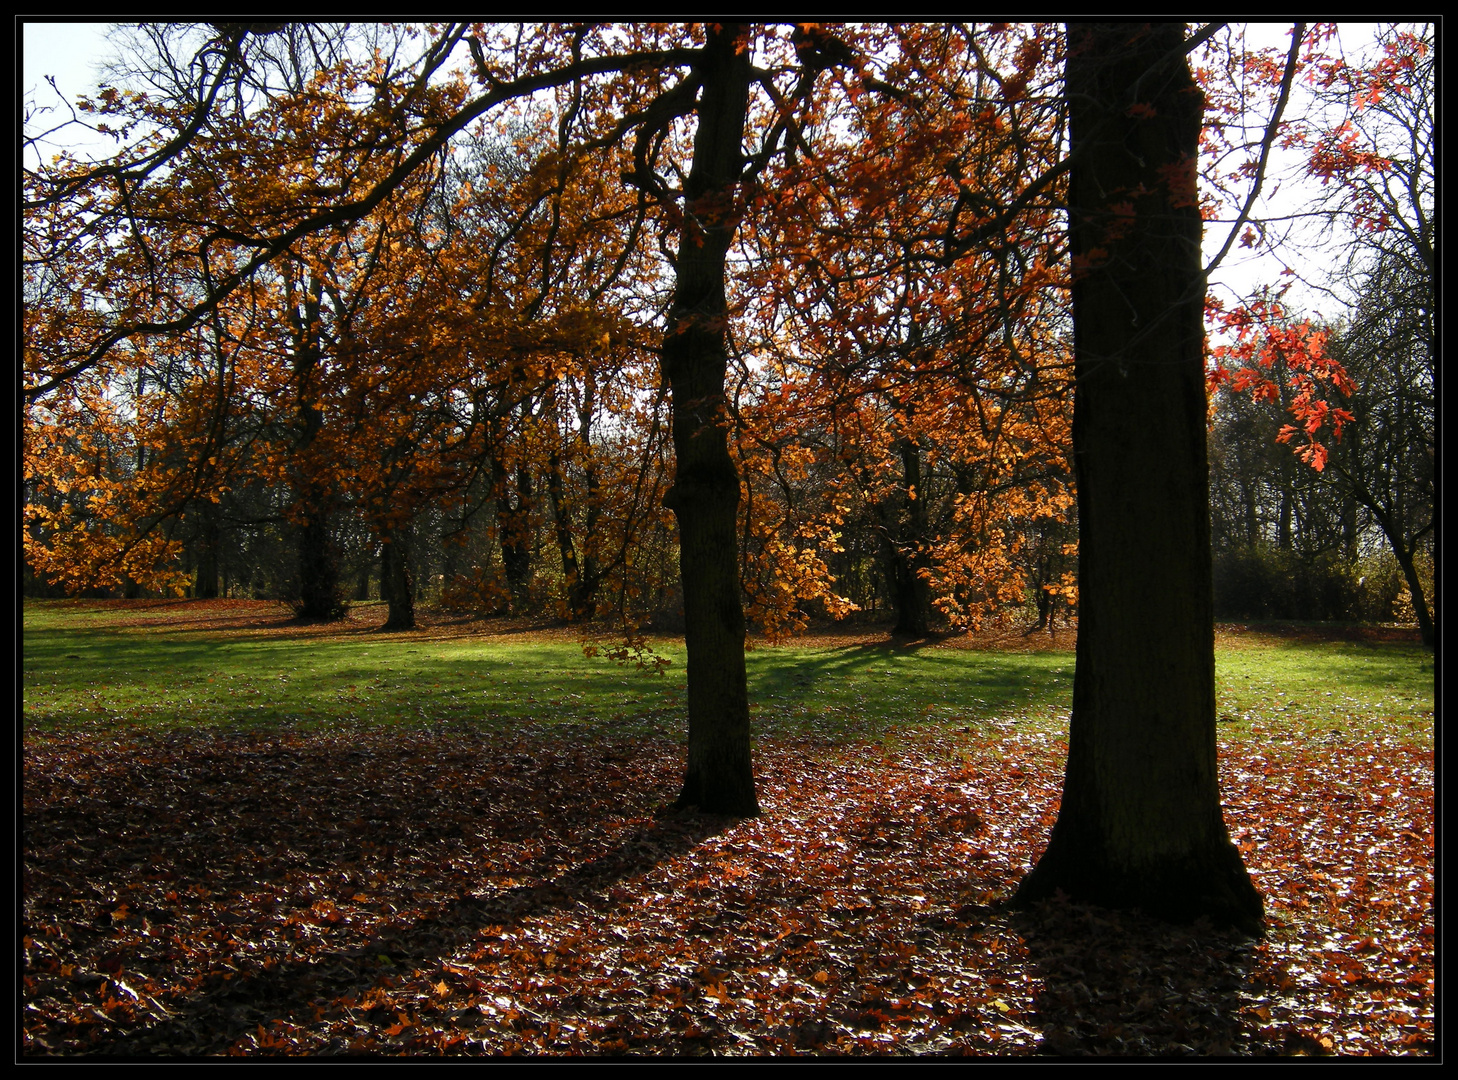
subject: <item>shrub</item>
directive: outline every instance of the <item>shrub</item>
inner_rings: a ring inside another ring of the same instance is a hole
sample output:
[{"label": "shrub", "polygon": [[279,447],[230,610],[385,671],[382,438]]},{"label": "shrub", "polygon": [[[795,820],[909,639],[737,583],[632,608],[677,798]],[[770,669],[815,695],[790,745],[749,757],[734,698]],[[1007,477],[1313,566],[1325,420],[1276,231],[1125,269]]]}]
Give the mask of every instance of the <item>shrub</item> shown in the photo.
[{"label": "shrub", "polygon": [[1335,552],[1306,555],[1257,544],[1216,553],[1214,560],[1215,617],[1225,619],[1249,619],[1389,621],[1394,617],[1394,605],[1402,588],[1402,577],[1390,552],[1348,561]]}]

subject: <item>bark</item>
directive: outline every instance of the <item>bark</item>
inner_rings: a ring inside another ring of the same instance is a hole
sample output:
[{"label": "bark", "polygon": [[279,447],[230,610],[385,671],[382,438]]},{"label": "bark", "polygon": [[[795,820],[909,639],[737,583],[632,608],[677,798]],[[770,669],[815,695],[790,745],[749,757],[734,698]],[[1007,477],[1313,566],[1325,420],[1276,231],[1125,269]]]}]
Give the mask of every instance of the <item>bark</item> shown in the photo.
[{"label": "bark", "polygon": [[358,571],[354,599],[359,602],[367,602],[370,597],[370,584],[371,570],[369,561],[364,561]]},{"label": "bark", "polygon": [[1431,609],[1415,563],[1416,543],[1403,543],[1402,538],[1383,516],[1379,516],[1379,520],[1408,586],[1413,609],[1418,622],[1422,641],[1429,648],[1436,648],[1437,624]]},{"label": "bark", "polygon": [[881,519],[883,560],[889,597],[895,616],[894,634],[918,638],[925,637],[929,633],[931,603],[930,586],[920,572],[928,565],[924,548],[928,532],[925,493],[922,482],[920,449],[914,441],[904,438],[897,441],[896,449],[902,464],[902,484],[899,491],[876,508]]},{"label": "bark", "polygon": [[387,620],[382,629],[388,631],[415,629],[414,582],[411,566],[411,531],[408,524],[391,529],[382,542],[381,555],[381,593],[388,606]]},{"label": "bark", "polygon": [[532,521],[533,482],[530,473],[525,467],[519,467],[512,476],[498,477],[496,503],[499,537],[504,571],[510,596],[510,607],[513,614],[520,614],[531,607],[531,567],[534,532]]},{"label": "bark", "polygon": [[300,314],[295,314],[292,287],[288,288],[289,308],[294,321],[295,351],[293,362],[297,391],[296,417],[300,432],[296,449],[298,469],[295,492],[297,579],[293,600],[298,617],[308,620],[335,621],[347,614],[340,588],[338,558],[329,523],[330,492],[317,473],[320,464],[311,460],[311,451],[323,426],[323,413],[319,406],[316,379],[320,357],[320,298],[323,287],[311,276]]},{"label": "bark", "polygon": [[[584,553],[584,558],[579,561],[573,530],[571,508],[568,504],[560,455],[555,449],[549,453],[547,465],[547,490],[553,517],[554,532],[562,565],[563,577],[567,586],[567,603],[570,616],[575,619],[592,619],[597,613],[596,594],[601,577],[589,547]],[[589,505],[585,514],[584,547],[590,546],[597,521],[596,508],[592,501],[596,496],[594,479],[596,474],[589,464],[587,468]]]},{"label": "bark", "polygon": [[736,513],[740,495],[739,477],[728,446],[725,377],[727,368],[725,266],[739,217],[738,185],[744,165],[741,146],[748,102],[751,69],[748,49],[737,40],[741,28],[730,24],[711,29],[694,74],[702,81],[692,165],[684,186],[684,218],[676,263],[675,293],[662,350],[663,371],[671,391],[676,470],[674,483],[664,500],[678,520],[687,653],[688,761],[679,806],[696,806],[707,812],[747,815],[759,813],[752,771],[745,656],[745,629],[736,545]]},{"label": "bark", "polygon": [[199,508],[199,522],[197,558],[194,581],[194,596],[201,599],[212,599],[219,597],[219,578],[220,574],[219,553],[221,532],[217,519],[217,507],[210,501],[203,501]]},{"label": "bark", "polygon": [[346,613],[340,590],[337,555],[326,513],[319,504],[322,500],[315,497],[305,511],[307,516],[296,530],[297,571],[298,575],[296,601],[298,617],[308,620],[334,621],[343,618]]},{"label": "bark", "polygon": [[1217,924],[1259,933],[1263,906],[1222,821],[1216,767],[1213,613],[1202,321],[1201,225],[1193,170],[1203,106],[1183,55],[1183,25],[1126,23],[1071,25],[1067,76],[1073,154],[1070,194],[1076,381],[1073,439],[1080,525],[1078,642],[1070,745],[1060,812],[1045,854],[1017,891],[1019,904],[1045,898],[1059,890],[1077,899],[1183,921],[1205,916]]}]

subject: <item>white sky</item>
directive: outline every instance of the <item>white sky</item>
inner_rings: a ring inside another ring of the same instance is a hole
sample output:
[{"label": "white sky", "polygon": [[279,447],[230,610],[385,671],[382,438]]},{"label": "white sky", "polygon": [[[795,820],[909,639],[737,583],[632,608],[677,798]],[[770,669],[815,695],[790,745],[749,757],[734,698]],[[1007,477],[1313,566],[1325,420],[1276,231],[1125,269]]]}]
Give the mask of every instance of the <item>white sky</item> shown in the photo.
[{"label": "white sky", "polygon": [[[22,89],[26,101],[59,107],[46,118],[54,124],[69,116],[43,78],[53,76],[60,91],[71,101],[96,89],[100,66],[109,54],[107,31],[110,24],[78,21],[23,22],[23,66]],[[1211,289],[1243,295],[1256,284],[1277,282],[1284,263],[1268,255],[1252,257],[1250,251],[1235,246],[1211,279]],[[115,152],[116,144],[75,125],[55,141],[103,157]],[[1246,30],[1250,43],[1285,50],[1291,23],[1250,24]],[[1310,193],[1288,183],[1272,198],[1263,199],[1256,213],[1280,213],[1299,205]],[[1294,307],[1336,315],[1333,301],[1296,285],[1286,299]],[[1342,24],[1342,36],[1349,51],[1370,40],[1370,24]],[[1270,196],[1275,178],[1299,171],[1299,159],[1275,160],[1265,187]],[[1206,260],[1212,258],[1225,238],[1227,227],[1212,223],[1206,230]]]},{"label": "white sky", "polygon": [[72,98],[96,88],[97,66],[106,53],[107,46],[106,31],[109,24],[90,22],[27,22],[22,24],[23,40],[23,70],[22,89],[27,99],[33,96],[39,101],[46,101],[49,90],[44,87],[43,75],[56,76],[58,86]]}]

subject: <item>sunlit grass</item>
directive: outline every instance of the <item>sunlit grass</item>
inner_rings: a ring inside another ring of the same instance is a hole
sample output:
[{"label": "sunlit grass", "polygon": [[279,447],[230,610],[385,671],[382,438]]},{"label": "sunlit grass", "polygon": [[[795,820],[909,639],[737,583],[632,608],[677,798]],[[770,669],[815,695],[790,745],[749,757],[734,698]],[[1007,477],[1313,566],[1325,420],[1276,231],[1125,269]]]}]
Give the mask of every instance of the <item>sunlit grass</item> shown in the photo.
[{"label": "sunlit grass", "polygon": [[[24,610],[23,682],[25,729],[31,733],[79,726],[216,729],[466,725],[505,732],[540,726],[588,736],[600,730],[681,739],[685,729],[683,648],[671,643],[657,647],[671,663],[660,676],[585,655],[573,642],[484,636],[412,639],[409,635],[265,636],[169,629],[155,629],[117,626],[120,610],[27,601]],[[1066,728],[1075,662],[1071,652],[982,652],[950,648],[858,645],[813,649],[789,645],[754,649],[747,655],[752,717],[758,735],[810,734],[836,743],[913,729],[956,727],[987,735],[1017,727],[1056,733]],[[1311,733],[1398,729],[1430,735],[1433,709],[1433,654],[1413,645],[1291,642],[1217,651],[1220,734],[1226,738],[1290,730]]]},{"label": "sunlit grass", "polygon": [[1230,734],[1256,727],[1271,735],[1285,729],[1312,735],[1320,733],[1371,734],[1399,729],[1430,734],[1434,715],[1434,654],[1418,644],[1289,641],[1282,644],[1216,652],[1217,692],[1222,733]]}]

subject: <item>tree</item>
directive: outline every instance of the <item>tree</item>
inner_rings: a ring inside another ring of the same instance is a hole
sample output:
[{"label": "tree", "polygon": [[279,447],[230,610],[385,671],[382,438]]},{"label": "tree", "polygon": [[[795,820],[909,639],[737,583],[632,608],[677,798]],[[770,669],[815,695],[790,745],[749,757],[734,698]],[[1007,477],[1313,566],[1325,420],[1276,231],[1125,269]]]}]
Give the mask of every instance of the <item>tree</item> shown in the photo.
[{"label": "tree", "polygon": [[[588,173],[628,180],[622,240],[593,254],[620,269],[655,232],[667,268],[638,277],[637,329],[662,326],[661,371],[671,399],[677,474],[665,500],[677,516],[689,653],[689,761],[679,802],[731,813],[754,813],[736,524],[742,482],[728,433],[737,423],[726,388],[736,296],[725,284],[741,220],[778,198],[789,233],[808,193],[770,167],[794,157],[826,170],[824,246],[784,244],[810,270],[776,299],[788,311],[804,300],[856,403],[823,411],[831,425],[853,415],[871,431],[863,467],[896,466],[899,505],[887,506],[909,609],[921,605],[914,583],[939,572],[947,598],[968,612],[1023,587],[1004,525],[1035,526],[1063,513],[1063,299],[1061,94],[1044,89],[1059,42],[1047,28],[940,26],[778,30],[654,25],[432,28],[414,64],[389,51],[316,50],[319,70],[283,86],[266,74],[272,29],[222,24],[200,48],[195,66],[174,65],[179,91],[154,102],[113,90],[92,107],[110,122],[154,123],[155,132],[117,161],[94,167],[69,160],[26,173],[28,293],[57,292],[27,324],[25,396],[32,405],[158,339],[177,341],[210,318],[288,284],[282,265],[303,264],[292,334],[275,335],[276,388],[297,397],[296,440],[318,461],[328,446],[368,453],[324,414],[343,400],[386,403],[347,369],[327,371],[306,354],[320,348],[309,304],[334,317],[319,254],[410,190],[410,180],[480,119],[557,95],[541,126],[556,132],[524,172],[524,201],[506,212],[482,268],[488,279],[513,243],[521,306],[495,305],[490,288],[463,299],[459,281],[441,307],[482,325],[459,337],[493,372],[483,385],[449,375],[396,397],[408,438],[387,434],[391,469],[360,486],[377,505],[392,499],[420,465],[413,422],[423,401],[481,435],[473,483],[496,503],[502,561],[519,591],[529,586],[549,505],[563,572],[585,588],[596,556],[571,537],[561,391],[595,349],[524,341],[573,321],[561,294],[596,271],[570,269],[571,185]],[[1204,397],[1188,368],[1200,352],[1198,271],[1194,149],[1201,121],[1176,31],[1077,27],[1067,66],[1078,190],[1072,195],[1080,515],[1091,563],[1080,574],[1102,599],[1086,617],[1067,818],[1036,881],[1089,881],[1115,862],[1123,876],[1102,894],[1117,900],[1226,883],[1224,918],[1249,916],[1250,900],[1230,870],[1214,781],[1212,643],[1203,447]],[[1116,804],[1132,815],[1168,811],[1178,834],[1173,856],[1142,832],[1114,843],[1105,811]],[[964,535],[931,537],[930,493],[935,486]],[[429,374],[407,332],[405,350],[373,359]],[[1160,766],[1135,783],[1123,774],[1150,745]],[[459,45],[471,56],[472,75],[447,79],[445,64]],[[301,396],[303,380],[329,377],[345,385]],[[111,407],[103,384],[87,405],[99,417]],[[381,540],[407,516],[375,515]],[[78,296],[54,287],[80,264]],[[763,546],[778,558],[794,545],[778,535]],[[768,531],[802,528],[786,513]],[[1139,668],[1145,643],[1158,678]],[[113,296],[113,275],[134,286]]]},{"label": "tree", "polygon": [[1076,380],[1073,438],[1079,521],[1079,626],[1070,744],[1061,808],[1047,849],[1016,895],[1023,904],[1062,891],[1076,898],[1183,919],[1201,916],[1250,931],[1259,930],[1263,905],[1223,824],[1216,769],[1214,664],[1203,348],[1204,281],[1200,259],[1201,222],[1195,173],[1203,101],[1187,66],[1182,24],[1071,24],[1066,67],[1071,137],[1070,211]]},{"label": "tree", "polygon": [[742,212],[739,184],[745,165],[741,149],[752,78],[747,27],[734,25],[710,30],[692,75],[701,86],[691,168],[684,183],[682,224],[675,266],[676,284],[663,344],[663,372],[671,389],[676,475],[665,501],[678,517],[686,631],[689,726],[687,771],[679,803],[717,812],[754,815],[758,810],[751,764],[744,621],[738,576],[736,514],[740,479],[729,451],[725,394],[727,309],[724,264]]},{"label": "tree", "polygon": [[[1298,483],[1333,504],[1354,557],[1358,531],[1375,529],[1390,548],[1405,578],[1423,640],[1435,644],[1437,619],[1417,564],[1429,543],[1436,563],[1440,549],[1434,487],[1435,379],[1435,57],[1431,27],[1378,26],[1376,51],[1364,65],[1320,51],[1320,43],[1335,36],[1335,27],[1297,27],[1280,84],[1283,102],[1303,65],[1308,98],[1299,121],[1272,122],[1265,139],[1268,148],[1279,131],[1285,145],[1308,147],[1302,171],[1325,189],[1315,212],[1342,253],[1333,272],[1323,259],[1288,260],[1295,265],[1313,264],[1327,270],[1315,284],[1329,295],[1349,298],[1347,325],[1318,329],[1290,317],[1281,297],[1299,272],[1286,267],[1287,285],[1227,312],[1212,302],[1217,325],[1234,332],[1234,340],[1213,349],[1212,384],[1279,407],[1298,422],[1281,427],[1276,441],[1290,443],[1313,473]],[[1264,57],[1247,55],[1258,80],[1274,86],[1279,68]],[[1241,244],[1280,246],[1263,223],[1246,231]],[[1288,547],[1292,484],[1281,499],[1279,541]],[[1238,106],[1227,94],[1223,108],[1232,116]]]},{"label": "tree", "polygon": [[[814,141],[795,145],[773,169],[772,195],[746,228],[757,243],[755,350],[772,373],[754,418],[760,470],[783,483],[799,457],[818,452],[836,469],[833,523],[846,544],[875,549],[877,595],[888,599],[898,632],[921,636],[937,616],[956,627],[975,625],[1025,601],[1030,566],[1022,551],[1034,521],[1066,511],[1068,387],[1066,239],[1053,225],[1062,199],[1058,161],[1062,153],[1061,38],[1052,26],[913,24],[844,30],[863,63],[832,74],[801,122]],[[809,577],[776,571],[772,586],[811,596]],[[796,539],[815,534],[788,514]],[[814,551],[794,563],[813,568]]]},{"label": "tree", "polygon": [[1335,501],[1352,499],[1370,516],[1393,552],[1407,585],[1424,643],[1434,648],[1438,630],[1436,596],[1430,597],[1417,561],[1426,553],[1437,559],[1435,361],[1431,277],[1414,273],[1412,263],[1381,255],[1368,273],[1349,326],[1340,334],[1333,350],[1358,388],[1347,403],[1354,415],[1345,443],[1337,445],[1322,477]]}]

